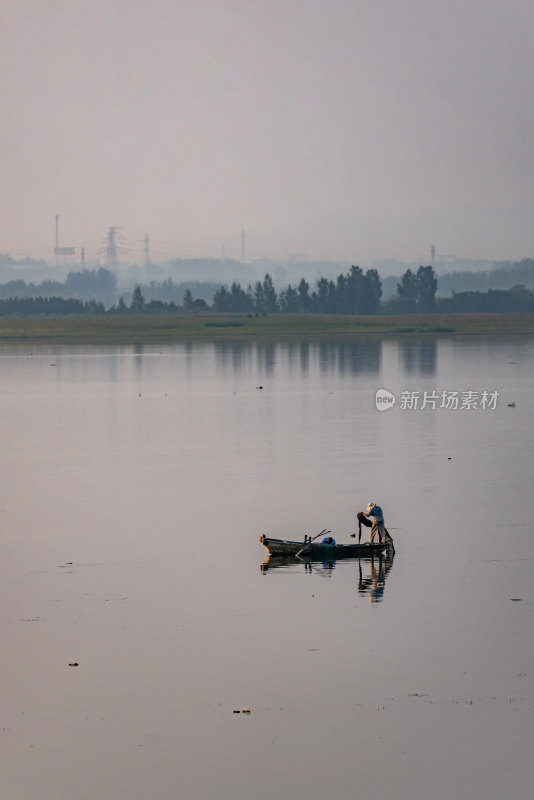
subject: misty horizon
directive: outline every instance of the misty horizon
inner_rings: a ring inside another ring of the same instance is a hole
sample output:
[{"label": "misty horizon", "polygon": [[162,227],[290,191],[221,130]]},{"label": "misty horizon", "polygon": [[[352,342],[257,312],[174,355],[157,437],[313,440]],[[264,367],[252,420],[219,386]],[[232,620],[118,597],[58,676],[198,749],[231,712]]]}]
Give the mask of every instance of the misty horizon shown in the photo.
[{"label": "misty horizon", "polygon": [[60,215],[61,245],[85,248],[87,260],[95,260],[105,244],[106,230],[114,225],[141,250],[143,237],[149,233],[155,260],[193,256],[241,258],[245,229],[245,259],[288,259],[291,254],[305,254],[307,259],[369,264],[377,260],[429,261],[430,249],[468,259],[519,260],[532,254],[531,220],[534,214],[534,188],[529,177],[534,163],[534,110],[529,100],[534,73],[530,37],[534,21],[534,7],[526,0],[487,3],[408,0],[400,4],[342,0],[333,6],[323,0],[203,2],[96,0],[90,5],[64,0],[35,3],[2,0],[2,175],[9,190],[3,193],[0,251],[17,257],[48,257],[54,245],[54,215]]}]

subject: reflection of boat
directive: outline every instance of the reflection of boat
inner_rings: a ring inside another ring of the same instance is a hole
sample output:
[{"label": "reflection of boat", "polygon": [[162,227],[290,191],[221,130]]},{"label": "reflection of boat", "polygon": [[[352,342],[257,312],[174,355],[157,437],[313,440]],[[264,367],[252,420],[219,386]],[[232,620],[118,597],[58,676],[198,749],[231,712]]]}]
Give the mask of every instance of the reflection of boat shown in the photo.
[{"label": "reflection of boat", "polygon": [[272,557],[289,557],[294,559],[298,555],[299,559],[317,561],[334,561],[338,559],[368,557],[384,553],[390,546],[389,542],[376,544],[368,542],[360,544],[356,543],[346,544],[331,544],[303,541],[299,542],[287,540],[269,538],[261,534],[260,540]]},{"label": "reflection of boat", "polygon": [[[394,561],[394,556],[392,552],[377,555],[369,552],[366,546],[364,555],[356,557],[353,560],[358,562],[357,587],[359,595],[367,597],[371,604],[378,603],[384,599],[385,583]],[[329,577],[335,573],[336,559],[320,558],[312,558],[304,560],[295,556],[268,555],[264,563],[260,565],[261,572],[266,573],[271,570],[286,569],[293,573],[295,568],[307,572]],[[350,559],[346,559],[347,567]]]},{"label": "reflection of boat", "polygon": [[294,567],[295,565],[299,568],[303,568],[305,572],[312,571],[321,567],[326,570],[334,570],[336,565],[335,560],[329,560],[321,562],[320,560],[315,561],[298,559],[293,556],[273,556],[268,554],[265,560],[260,566],[260,572],[265,573],[269,570],[274,570]]}]

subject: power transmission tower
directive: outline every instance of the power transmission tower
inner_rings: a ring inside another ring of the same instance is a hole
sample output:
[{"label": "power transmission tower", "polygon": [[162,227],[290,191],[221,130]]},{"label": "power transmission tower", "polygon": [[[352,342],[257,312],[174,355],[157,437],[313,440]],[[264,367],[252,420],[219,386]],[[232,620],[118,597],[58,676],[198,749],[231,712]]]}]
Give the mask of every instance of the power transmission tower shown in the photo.
[{"label": "power transmission tower", "polygon": [[118,251],[115,237],[119,228],[117,227],[110,227],[108,230],[106,252],[106,267],[117,268],[119,264],[118,255]]},{"label": "power transmission tower", "polygon": [[150,253],[149,244],[149,236],[148,234],[144,236],[143,253],[143,267],[145,268],[151,265]]}]

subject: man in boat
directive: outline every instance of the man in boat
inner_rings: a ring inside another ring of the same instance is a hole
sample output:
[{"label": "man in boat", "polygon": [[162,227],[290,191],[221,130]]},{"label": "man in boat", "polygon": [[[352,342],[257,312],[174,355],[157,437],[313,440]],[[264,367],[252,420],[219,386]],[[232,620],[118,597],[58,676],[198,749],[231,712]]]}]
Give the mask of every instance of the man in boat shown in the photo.
[{"label": "man in boat", "polygon": [[[371,531],[369,541],[372,544],[376,535],[378,532],[379,543],[385,542],[385,529],[384,516],[381,507],[373,502],[370,502],[367,507],[367,512],[359,512],[357,516],[366,526],[371,526]],[[373,517],[373,522],[371,523],[367,521],[369,517]],[[367,518],[365,521],[362,517]]]},{"label": "man in boat", "polygon": [[323,538],[322,543],[322,544],[326,544],[331,546],[335,546],[336,545],[336,541],[331,536],[327,536]]}]

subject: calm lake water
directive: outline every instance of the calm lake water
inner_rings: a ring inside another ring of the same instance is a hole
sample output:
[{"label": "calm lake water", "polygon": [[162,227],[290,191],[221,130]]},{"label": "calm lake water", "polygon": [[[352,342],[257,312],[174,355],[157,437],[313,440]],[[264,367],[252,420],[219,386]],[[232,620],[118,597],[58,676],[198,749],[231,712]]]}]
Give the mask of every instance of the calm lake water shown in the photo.
[{"label": "calm lake water", "polygon": [[[533,495],[534,338],[375,339],[322,344],[233,344],[154,347],[12,347],[0,349],[1,415],[1,537],[2,701],[0,707],[0,790],[8,800],[167,800],[171,799],[270,800],[277,798],[393,800],[531,800],[534,781],[534,600]],[[261,567],[266,557],[259,535],[298,539],[328,527],[340,543],[356,530],[355,514],[371,500],[382,505],[397,550],[393,562],[350,561]],[[394,408],[378,412],[375,397],[381,387],[396,396]]]}]

